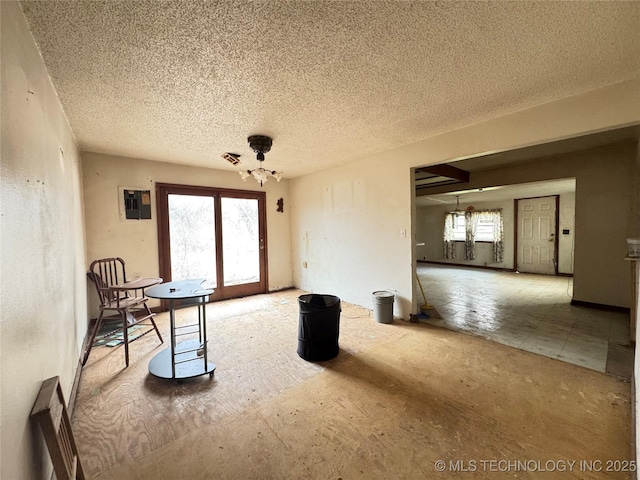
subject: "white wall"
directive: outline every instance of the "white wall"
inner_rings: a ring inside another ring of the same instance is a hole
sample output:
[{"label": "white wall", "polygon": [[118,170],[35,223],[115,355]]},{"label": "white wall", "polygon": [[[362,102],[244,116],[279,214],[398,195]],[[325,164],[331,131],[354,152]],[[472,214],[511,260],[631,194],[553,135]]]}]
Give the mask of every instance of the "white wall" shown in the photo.
[{"label": "white wall", "polygon": [[[577,135],[640,122],[640,80],[636,79],[446,133],[412,144],[365,158],[355,162],[292,180],[291,193],[293,208],[292,223],[294,283],[298,286],[311,291],[332,293],[347,301],[371,307],[370,295],[374,289],[391,288],[397,289],[400,301],[396,303],[395,314],[407,319],[412,311],[417,312],[417,300],[414,296],[415,286],[415,226],[412,222],[413,200],[412,167],[434,164],[561,139]],[[581,299],[608,304],[611,300],[599,294],[597,281],[584,291]],[[612,300],[612,304],[629,303],[621,294]],[[580,228],[590,233],[586,218],[580,218]],[[620,257],[617,247],[615,251],[608,253],[605,262],[613,256]],[[595,268],[588,267],[587,277],[601,265],[602,259]],[[627,226],[617,225],[615,236]],[[402,230],[412,231],[410,236],[402,237]],[[576,250],[576,255],[588,256],[588,252]],[[621,279],[616,270],[614,283]]]},{"label": "white wall", "polygon": [[[377,290],[397,290],[399,295],[395,304],[395,314],[407,318],[411,312],[411,290],[407,288],[411,269],[411,218],[410,214],[412,193],[408,186],[410,181],[397,173],[394,164],[377,162],[367,169],[361,169],[359,163],[345,165],[324,172],[295,179],[292,183],[292,219],[295,283],[297,287],[313,292],[337,295],[343,300],[371,308],[371,293]],[[411,173],[406,169],[405,177]]]},{"label": "white wall", "polygon": [[63,391],[68,401],[86,330],[86,292],[79,156],[73,136],[18,3],[4,1],[0,3],[1,21],[1,221],[1,347],[1,479],[49,479],[51,466],[41,432],[30,423],[29,415],[43,380],[60,375]]},{"label": "white wall", "polygon": [[[276,290],[292,286],[291,245],[290,225],[291,205],[289,193],[289,180],[284,179],[278,182],[272,179],[262,187],[251,177],[245,183],[236,172],[193,167],[146,160],[82,152],[87,245],[87,266],[93,259],[118,256],[126,260],[128,277],[159,275],[159,264],[155,183],[166,183],[261,191],[266,191],[268,261],[268,290]],[[120,214],[122,199],[119,193],[119,187],[136,187],[151,191],[152,220],[128,220]],[[94,317],[97,300],[91,290],[90,295],[90,314]],[[278,212],[276,203],[279,198],[284,199],[284,212]],[[149,305],[157,305],[158,301],[152,300]]]}]

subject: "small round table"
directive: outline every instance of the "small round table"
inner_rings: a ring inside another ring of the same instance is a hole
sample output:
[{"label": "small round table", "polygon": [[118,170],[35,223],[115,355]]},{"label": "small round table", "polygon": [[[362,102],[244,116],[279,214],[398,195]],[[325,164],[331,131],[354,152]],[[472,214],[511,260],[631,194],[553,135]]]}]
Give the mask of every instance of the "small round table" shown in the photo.
[{"label": "small round table", "polygon": [[[208,361],[206,325],[206,311],[205,306],[207,297],[213,293],[213,289],[203,288],[202,285],[205,279],[192,279],[164,283],[147,289],[145,293],[148,297],[169,300],[171,346],[160,352],[152,358],[149,364],[149,372],[153,375],[160,378],[181,380],[208,374],[213,378],[216,365]],[[175,300],[192,300],[188,306],[196,305],[198,310],[198,323],[177,326],[175,322],[175,310],[184,306],[176,307]],[[198,337],[177,343],[176,336],[194,336]]]}]

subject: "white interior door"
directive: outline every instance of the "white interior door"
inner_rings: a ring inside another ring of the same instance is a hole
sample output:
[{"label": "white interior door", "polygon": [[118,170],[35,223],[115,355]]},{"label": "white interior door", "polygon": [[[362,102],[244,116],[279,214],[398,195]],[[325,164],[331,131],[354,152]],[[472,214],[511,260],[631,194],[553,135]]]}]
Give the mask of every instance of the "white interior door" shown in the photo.
[{"label": "white interior door", "polygon": [[521,272],[556,275],[556,220],[557,196],[550,196],[527,199],[518,199],[518,225],[517,270]]}]

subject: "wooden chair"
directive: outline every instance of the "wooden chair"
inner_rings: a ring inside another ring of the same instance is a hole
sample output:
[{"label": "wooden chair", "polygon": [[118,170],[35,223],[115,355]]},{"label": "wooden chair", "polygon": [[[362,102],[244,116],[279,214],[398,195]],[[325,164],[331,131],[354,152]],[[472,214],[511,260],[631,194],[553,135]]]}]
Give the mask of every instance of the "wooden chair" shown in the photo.
[{"label": "wooden chair", "polygon": [[86,363],[96,336],[103,323],[105,312],[115,312],[121,320],[121,325],[108,334],[112,335],[118,332],[122,331],[125,356],[125,361],[127,368],[129,364],[129,327],[141,324],[151,327],[137,336],[134,340],[143,336],[152,331],[156,332],[162,344],[163,340],[154,320],[155,313],[152,313],[147,304],[148,299],[144,294],[144,289],[162,282],[161,278],[142,278],[127,282],[126,278],[125,263],[120,257],[95,260],[91,263],[88,275],[89,279],[95,284],[100,302],[99,315],[92,332],[91,338],[86,348],[82,363]]},{"label": "wooden chair", "polygon": [[44,436],[54,469],[57,480],[85,480],[85,475],[79,457],[62,391],[59,382],[59,377],[55,376],[44,381],[37,397],[30,416],[39,424]]}]

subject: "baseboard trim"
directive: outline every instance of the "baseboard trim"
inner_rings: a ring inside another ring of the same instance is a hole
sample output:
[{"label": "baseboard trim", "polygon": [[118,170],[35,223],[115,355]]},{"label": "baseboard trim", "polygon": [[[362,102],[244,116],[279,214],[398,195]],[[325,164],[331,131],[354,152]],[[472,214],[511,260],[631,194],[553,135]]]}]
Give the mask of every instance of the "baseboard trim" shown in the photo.
[{"label": "baseboard trim", "polygon": [[72,417],[76,401],[79,385],[82,373],[82,359],[79,359],[76,369],[76,372],[72,386],[71,392],[69,396],[68,406],[69,416]]},{"label": "baseboard trim", "polygon": [[90,335],[93,330],[95,323],[98,319],[90,319],[80,353],[80,359],[79,357],[74,379],[68,401],[68,407],[69,416],[72,417],[75,405],[83,367],[82,360],[88,344]]},{"label": "baseboard trim", "polygon": [[497,271],[506,272],[514,272],[516,270],[502,267],[498,267],[479,265],[475,265],[456,263],[442,262],[434,261],[418,260],[418,263],[423,263],[439,265],[460,267],[464,267],[480,269]]},{"label": "baseboard trim", "polygon": [[293,286],[288,286],[290,287],[284,287],[276,289],[270,290],[269,289],[268,293],[274,293],[286,291],[291,290],[293,290],[297,288]]},{"label": "baseboard trim", "polygon": [[[513,268],[508,268],[468,264],[443,262],[422,260],[417,260],[418,263],[423,263],[441,265],[448,266],[465,267],[483,269],[506,272],[516,272],[517,270]],[[560,272],[554,275],[557,276],[568,277],[572,277],[575,275],[572,273],[560,273]]]},{"label": "baseboard trim", "polygon": [[630,313],[630,307],[625,307],[615,306],[584,301],[572,299],[570,303],[574,306],[579,306],[591,308],[601,310],[608,311],[612,311],[626,313]]},{"label": "baseboard trim", "polygon": [[[252,294],[244,295],[227,299],[220,299],[211,301],[206,303],[214,303],[229,300],[243,298],[250,296],[258,295],[263,294],[267,294],[279,292],[296,289],[293,285],[289,287],[284,287],[272,290],[269,290],[263,293]],[[164,309],[161,305],[159,306],[150,307],[152,312],[157,314],[159,313],[163,313],[168,311],[168,309]],[[193,306],[192,304],[187,306]]]}]

